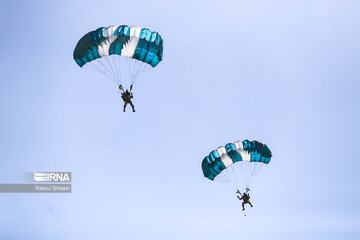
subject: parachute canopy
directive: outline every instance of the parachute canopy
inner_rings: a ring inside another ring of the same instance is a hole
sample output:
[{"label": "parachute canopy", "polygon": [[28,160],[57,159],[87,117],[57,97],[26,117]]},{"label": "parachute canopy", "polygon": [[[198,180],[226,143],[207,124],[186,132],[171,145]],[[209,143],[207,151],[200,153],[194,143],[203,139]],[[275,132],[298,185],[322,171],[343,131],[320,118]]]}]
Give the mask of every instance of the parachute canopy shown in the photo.
[{"label": "parachute canopy", "polygon": [[76,46],[73,55],[75,62],[81,67],[87,63],[99,58],[115,54],[118,55],[124,56],[144,62],[154,67],[162,60],[163,52],[163,41],[159,33],[153,32],[146,28],[135,27],[131,27],[124,25],[119,26],[101,27],[84,35],[79,41]]},{"label": "parachute canopy", "polygon": [[[233,164],[252,163],[257,164],[253,166],[255,166],[259,164],[264,165],[269,163],[272,156],[270,149],[264,144],[256,141],[243,140],[245,141],[238,141],[234,143],[229,143],[224,146],[220,147],[216,150],[212,151],[209,155],[204,158],[202,162],[202,168],[204,176],[213,181],[222,171],[232,167]],[[252,177],[254,174],[255,168],[252,168],[249,170]]]}]

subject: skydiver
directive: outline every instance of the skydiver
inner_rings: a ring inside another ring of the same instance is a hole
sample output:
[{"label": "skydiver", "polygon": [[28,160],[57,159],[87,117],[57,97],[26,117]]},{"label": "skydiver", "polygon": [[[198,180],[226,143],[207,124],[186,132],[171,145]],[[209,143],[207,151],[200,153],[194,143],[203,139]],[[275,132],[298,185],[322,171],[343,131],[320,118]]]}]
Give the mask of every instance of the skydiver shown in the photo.
[{"label": "skydiver", "polygon": [[238,194],[237,197],[238,199],[243,201],[242,204],[243,211],[245,210],[244,206],[247,202],[252,208],[253,206],[249,200],[250,199],[249,190],[247,187],[246,190],[242,195],[241,193],[238,189],[236,193],[241,195],[239,196]]},{"label": "skydiver", "polygon": [[135,111],[134,106],[131,99],[133,98],[133,95],[131,91],[132,90],[132,86],[131,84],[130,91],[128,90],[125,91],[125,93],[122,87],[122,85],[119,85],[119,89],[122,90],[121,96],[124,102],[124,107],[123,111],[125,112],[125,111],[127,104],[130,104],[133,110],[134,113]]}]

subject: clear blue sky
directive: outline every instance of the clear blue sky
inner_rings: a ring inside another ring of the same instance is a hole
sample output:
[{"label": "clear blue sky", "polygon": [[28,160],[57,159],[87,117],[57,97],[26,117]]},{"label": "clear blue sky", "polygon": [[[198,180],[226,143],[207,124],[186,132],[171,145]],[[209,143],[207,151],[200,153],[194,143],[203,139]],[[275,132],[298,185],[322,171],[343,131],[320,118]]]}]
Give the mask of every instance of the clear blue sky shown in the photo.
[{"label": "clear blue sky", "polygon": [[[343,0],[269,1],[164,1],[156,0],[127,1],[0,1],[0,66],[1,70],[0,93],[0,181],[15,181],[22,171],[71,171],[73,175],[73,194],[0,194],[0,239],[13,240],[147,239],[151,240],[284,239],[360,239],[360,195],[359,184],[360,104],[360,2]],[[123,114],[121,100],[113,83],[97,72],[80,69],[71,58],[76,42],[86,33],[98,27],[122,24],[147,27],[160,33],[164,40],[164,61],[137,82],[134,102],[138,112]],[[200,165],[203,157],[218,146],[246,138],[260,140],[269,146],[274,156],[271,163],[262,170],[254,184],[252,194],[253,207],[245,218],[241,212],[241,205],[230,186],[211,182],[203,177]]]}]

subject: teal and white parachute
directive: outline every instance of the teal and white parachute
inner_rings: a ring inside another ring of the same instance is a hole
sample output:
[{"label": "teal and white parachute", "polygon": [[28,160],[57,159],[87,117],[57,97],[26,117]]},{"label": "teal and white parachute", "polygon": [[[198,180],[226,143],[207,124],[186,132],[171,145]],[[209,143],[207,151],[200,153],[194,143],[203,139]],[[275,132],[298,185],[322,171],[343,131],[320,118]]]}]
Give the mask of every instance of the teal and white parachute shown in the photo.
[{"label": "teal and white parachute", "polygon": [[163,54],[163,41],[159,33],[153,32],[146,28],[136,27],[131,27],[124,25],[119,26],[101,27],[84,35],[79,41],[74,49],[73,58],[80,67],[87,66],[91,67],[105,74],[118,85],[129,82],[129,85],[133,85],[136,80],[143,72],[156,66],[162,60]]},{"label": "teal and white parachute", "polygon": [[203,159],[202,164],[202,169],[204,176],[211,180],[231,183],[235,188],[239,189],[250,188],[254,176],[259,172],[262,167],[270,162],[272,155],[271,151],[265,144],[255,141],[243,140],[245,141],[238,141],[234,143],[229,143],[224,146],[219,147],[217,150],[213,150],[210,154]]}]

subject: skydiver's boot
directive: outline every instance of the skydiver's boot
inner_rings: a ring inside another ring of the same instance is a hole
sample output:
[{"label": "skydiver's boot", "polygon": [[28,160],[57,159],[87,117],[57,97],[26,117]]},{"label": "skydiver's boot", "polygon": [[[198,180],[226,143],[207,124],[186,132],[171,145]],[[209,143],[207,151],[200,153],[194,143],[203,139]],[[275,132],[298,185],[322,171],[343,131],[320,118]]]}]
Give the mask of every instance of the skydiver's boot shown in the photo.
[{"label": "skydiver's boot", "polygon": [[130,104],[133,110],[134,113],[135,111],[134,106],[132,102],[130,102]]}]

